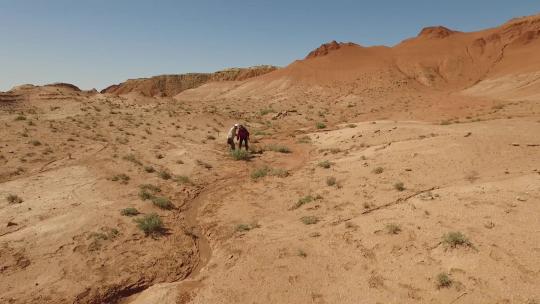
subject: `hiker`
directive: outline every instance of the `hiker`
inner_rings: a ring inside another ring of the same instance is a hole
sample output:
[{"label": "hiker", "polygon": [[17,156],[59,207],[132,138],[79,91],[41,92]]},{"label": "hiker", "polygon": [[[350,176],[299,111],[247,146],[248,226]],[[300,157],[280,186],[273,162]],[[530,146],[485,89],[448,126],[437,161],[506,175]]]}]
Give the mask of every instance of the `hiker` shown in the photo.
[{"label": "hiker", "polygon": [[230,147],[231,150],[235,150],[235,146],[234,139],[237,135],[237,130],[239,126],[239,124],[235,124],[229,131],[227,137],[227,143]]},{"label": "hiker", "polygon": [[246,151],[248,150],[248,146],[249,134],[248,130],[242,125],[240,125],[237,134],[237,138],[239,142],[239,149],[243,148],[242,147],[242,144],[244,141],[245,145]]}]

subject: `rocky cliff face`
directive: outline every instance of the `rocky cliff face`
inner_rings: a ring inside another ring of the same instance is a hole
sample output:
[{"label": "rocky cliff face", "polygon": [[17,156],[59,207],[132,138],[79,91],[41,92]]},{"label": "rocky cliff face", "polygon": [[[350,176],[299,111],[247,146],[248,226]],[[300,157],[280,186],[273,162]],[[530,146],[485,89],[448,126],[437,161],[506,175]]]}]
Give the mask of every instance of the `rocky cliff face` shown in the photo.
[{"label": "rocky cliff face", "polygon": [[147,96],[171,97],[185,90],[195,88],[208,82],[219,81],[239,81],[244,80],[271,72],[278,68],[274,66],[265,65],[246,68],[233,68],[220,71],[213,73],[194,73],[171,75],[160,75],[149,78],[131,79],[119,84],[110,86],[100,92],[102,93],[108,93],[116,95],[121,95],[135,92]]}]

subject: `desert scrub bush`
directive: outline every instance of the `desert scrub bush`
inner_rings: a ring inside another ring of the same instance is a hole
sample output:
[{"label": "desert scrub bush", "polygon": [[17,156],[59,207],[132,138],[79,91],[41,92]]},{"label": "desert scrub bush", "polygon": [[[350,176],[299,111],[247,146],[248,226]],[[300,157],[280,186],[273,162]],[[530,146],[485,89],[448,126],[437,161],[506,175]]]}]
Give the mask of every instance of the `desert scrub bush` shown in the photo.
[{"label": "desert scrub bush", "polygon": [[301,222],[305,224],[306,225],[311,225],[315,224],[319,222],[319,219],[315,216],[305,216],[301,218],[300,217]]},{"label": "desert scrub bush", "polygon": [[332,186],[336,185],[337,181],[335,177],[327,177],[326,179],[326,183],[328,186]]},{"label": "desert scrub bush", "polygon": [[163,179],[166,180],[167,180],[171,179],[172,175],[167,171],[165,170],[161,170],[158,172],[158,176]]},{"label": "desert scrub bush", "polygon": [[17,115],[19,116],[16,116],[14,120],[17,121],[21,121],[26,120],[26,116],[22,115]]},{"label": "desert scrub bush", "polygon": [[260,109],[259,113],[262,117],[263,116],[270,113],[275,113],[275,110],[271,108],[266,108],[264,109]]},{"label": "desert scrub bush", "polygon": [[270,175],[272,176],[276,176],[281,178],[285,178],[285,177],[289,176],[289,171],[285,169],[279,168],[274,168],[270,171]]},{"label": "desert scrub bush", "polygon": [[157,193],[161,192],[161,189],[157,186],[150,184],[143,184],[138,187],[140,188],[139,197],[143,200],[152,199],[155,195]]},{"label": "desert scrub bush", "polygon": [[211,135],[207,135],[206,139],[210,140],[214,140],[217,138],[215,136]]},{"label": "desert scrub bush", "polygon": [[399,233],[400,232],[401,232],[401,226],[395,223],[390,223],[385,226],[385,227],[388,234],[394,234],[394,235]]},{"label": "desert scrub bush", "polygon": [[394,189],[395,189],[399,191],[404,191],[406,189],[403,183],[404,182],[397,182],[393,184]]},{"label": "desert scrub bush", "polygon": [[291,151],[287,146],[275,144],[271,144],[266,147],[266,150],[268,150],[281,153],[291,153]]},{"label": "desert scrub bush", "polygon": [[324,129],[326,128],[326,124],[322,122],[317,122],[315,126],[316,126],[317,129]]},{"label": "desert scrub bush", "polygon": [[271,168],[267,166],[265,166],[254,170],[251,174],[251,178],[255,180],[262,178],[266,176],[276,176],[282,178],[286,177],[290,174],[287,170],[280,168]]},{"label": "desert scrub bush", "polygon": [[343,151],[339,148],[332,148],[328,150],[331,152],[329,153],[336,154],[341,152]]},{"label": "desert scrub bush", "polygon": [[304,258],[308,257],[307,256],[307,254],[304,250],[300,249],[298,251],[298,256]]},{"label": "desert scrub bush", "polygon": [[128,184],[130,177],[127,175],[123,173],[115,175],[110,179],[113,181],[120,181],[121,184]]},{"label": "desert scrub bush", "polygon": [[325,160],[320,162],[319,161],[318,166],[326,169],[327,169],[331,167],[332,166],[332,162],[328,161],[329,160]]},{"label": "desert scrub bush", "polygon": [[156,213],[153,213],[146,215],[141,218],[135,219],[135,221],[137,224],[138,228],[142,230],[145,234],[146,235],[153,235],[161,233],[163,230],[163,223],[160,217]]},{"label": "desert scrub bush", "polygon": [[152,197],[151,199],[153,204],[158,207],[165,210],[169,210],[174,208],[174,206],[168,198],[164,197]]},{"label": "desert scrub bush", "polygon": [[443,288],[450,287],[452,284],[452,280],[447,273],[439,273],[436,278],[436,283],[438,288]]},{"label": "desert scrub bush", "polygon": [[234,160],[248,160],[250,157],[249,152],[245,150],[240,149],[236,149],[231,151],[231,155]]},{"label": "desert scrub bush", "polygon": [[135,208],[131,207],[127,207],[129,208],[122,209],[120,213],[124,216],[135,216],[139,214],[139,211]]},{"label": "desert scrub bush", "polygon": [[155,172],[155,169],[151,166],[145,166],[144,169],[147,173],[151,173]]},{"label": "desert scrub bush", "polygon": [[376,174],[380,174],[383,173],[384,169],[381,167],[376,167],[376,168],[372,170],[372,173]]},{"label": "desert scrub bush", "polygon": [[310,137],[306,135],[307,136],[303,136],[299,138],[298,137],[297,143],[303,143],[308,144],[312,142],[311,138]]},{"label": "desert scrub bush", "polygon": [[450,232],[442,236],[443,237],[442,242],[451,248],[455,248],[458,246],[472,246],[472,244],[469,240],[463,233],[459,232]]},{"label": "desert scrub bush", "polygon": [[179,184],[193,184],[193,183],[188,176],[183,175],[179,175],[174,177],[174,181],[178,183]]},{"label": "desert scrub bush", "polygon": [[448,125],[452,124],[452,121],[450,120],[444,120],[440,122],[440,125]]},{"label": "desert scrub bush", "polygon": [[23,199],[17,195],[13,194],[9,194],[6,198],[9,204],[19,204],[23,202]]},{"label": "desert scrub bush", "polygon": [[299,208],[306,204],[307,204],[313,201],[314,199],[311,195],[307,195],[297,200],[297,201],[290,209],[290,210],[294,210]]},{"label": "desert scrub bush", "polygon": [[39,146],[43,144],[38,140],[33,140],[29,142],[31,143],[29,144],[32,144],[34,146]]},{"label": "desert scrub bush", "polygon": [[347,127],[351,128],[355,128],[358,126],[355,124],[351,124],[353,123],[349,124],[348,123]]},{"label": "desert scrub bush", "polygon": [[251,174],[251,178],[255,180],[267,176],[271,169],[269,167],[265,166],[254,170]]},{"label": "desert scrub bush", "polygon": [[260,226],[260,225],[256,223],[251,223],[253,224],[240,224],[236,225],[235,230],[237,232],[244,232],[249,231],[253,229],[261,227]]},{"label": "desert scrub bush", "polygon": [[127,161],[131,162],[139,166],[142,166],[142,163],[138,160],[134,154],[129,154],[124,156],[123,156],[122,160],[123,159]]}]

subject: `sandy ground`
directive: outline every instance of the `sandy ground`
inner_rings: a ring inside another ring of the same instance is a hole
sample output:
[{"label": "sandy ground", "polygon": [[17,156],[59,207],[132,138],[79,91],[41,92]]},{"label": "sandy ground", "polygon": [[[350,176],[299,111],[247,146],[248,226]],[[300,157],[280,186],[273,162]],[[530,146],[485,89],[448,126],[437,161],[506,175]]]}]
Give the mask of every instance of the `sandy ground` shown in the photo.
[{"label": "sandy ground", "polygon": [[[0,94],[0,303],[161,303],[540,303],[540,106],[536,58],[527,65],[520,59],[537,53],[539,37],[532,30],[540,24],[537,16],[512,21],[501,28],[466,34],[433,27],[393,48],[346,45],[323,56],[295,62],[288,67],[250,80],[209,83],[171,97],[151,98],[132,91],[122,96],[80,91],[68,85],[36,87],[22,86]],[[226,132],[235,121],[247,125],[252,134],[249,160],[234,160],[226,148]],[[136,222],[152,214],[163,226],[147,234]],[[441,62],[429,54],[431,50],[448,50]]]}]

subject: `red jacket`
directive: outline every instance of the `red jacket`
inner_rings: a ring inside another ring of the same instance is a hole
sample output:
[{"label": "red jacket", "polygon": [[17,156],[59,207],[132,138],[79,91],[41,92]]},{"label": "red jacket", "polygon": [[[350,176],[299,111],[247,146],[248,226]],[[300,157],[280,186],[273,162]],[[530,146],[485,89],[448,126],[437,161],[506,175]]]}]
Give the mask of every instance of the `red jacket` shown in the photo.
[{"label": "red jacket", "polygon": [[239,129],[237,133],[237,139],[247,139],[249,138],[249,134],[248,130],[244,127],[239,127]]}]

